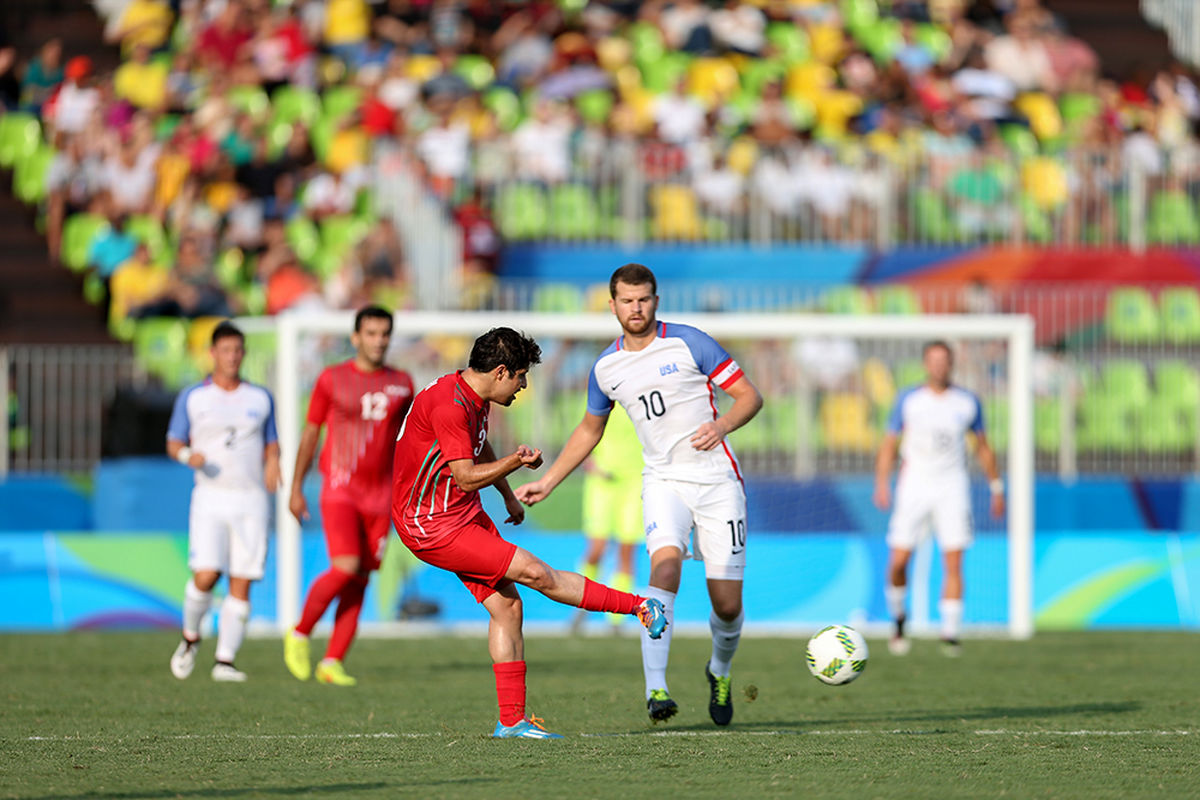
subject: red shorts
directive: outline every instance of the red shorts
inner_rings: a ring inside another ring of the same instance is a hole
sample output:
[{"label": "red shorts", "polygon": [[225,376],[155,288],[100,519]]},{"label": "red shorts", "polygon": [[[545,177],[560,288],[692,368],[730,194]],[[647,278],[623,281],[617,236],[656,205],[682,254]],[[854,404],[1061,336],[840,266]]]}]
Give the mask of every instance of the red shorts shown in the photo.
[{"label": "red shorts", "polygon": [[360,569],[366,571],[377,570],[383,558],[390,526],[390,519],[387,513],[377,514],[366,514],[359,510],[354,504],[340,501],[327,501],[322,499],[320,506],[330,559],[339,556],[357,556],[360,560]]},{"label": "red shorts", "polygon": [[455,573],[465,586],[480,603],[512,581],[504,578],[518,547],[504,540],[488,515],[482,510],[455,532],[439,538],[430,544],[415,541],[401,533],[401,539],[420,560],[433,566]]}]

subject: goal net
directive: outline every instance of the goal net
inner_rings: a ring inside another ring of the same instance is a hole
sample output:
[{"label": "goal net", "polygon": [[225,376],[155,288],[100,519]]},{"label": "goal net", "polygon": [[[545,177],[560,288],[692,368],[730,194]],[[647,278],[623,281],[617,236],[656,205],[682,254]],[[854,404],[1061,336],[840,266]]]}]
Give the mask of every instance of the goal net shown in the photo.
[{"label": "goal net", "polygon": [[[1032,632],[1033,431],[1031,381],[1033,323],[1027,316],[872,316],[796,314],[672,314],[659,312],[662,319],[695,325],[721,341],[763,393],[765,404],[758,417],[730,437],[745,477],[751,543],[745,588],[748,624],[764,629],[805,631],[829,622],[847,622],[879,631],[887,621],[883,595],[887,514],[872,505],[874,458],[898,391],[923,380],[920,358],[924,342],[934,339],[948,340],[956,353],[955,380],[982,398],[988,439],[997,453],[1007,489],[1008,510],[1004,519],[990,519],[986,481],[972,460],[972,494],[975,543],[965,559],[966,629],[1027,638]],[[445,373],[464,367],[474,338],[493,326],[510,326],[535,337],[543,348],[543,362],[531,371],[529,387],[509,409],[497,409],[490,417],[491,441],[499,454],[522,442],[541,448],[552,460],[584,413],[587,377],[594,360],[619,332],[609,314],[465,313],[398,313],[388,362],[411,373],[418,388]],[[285,472],[290,472],[310,391],[321,368],[350,356],[350,311],[248,320],[248,374],[274,387]],[[282,627],[293,625],[304,597],[299,530],[282,491],[277,498],[277,623]],[[928,543],[917,550],[910,573],[910,622],[916,634],[935,630],[941,574],[935,546]],[[579,474],[566,481],[546,505],[535,507],[521,530],[580,533]],[[708,622],[701,570],[690,582],[698,624]],[[685,627],[689,607],[682,594],[677,613]],[[643,553],[638,585],[644,585],[647,569]],[[717,391],[722,411],[730,400]],[[514,485],[533,477],[516,474]]]}]

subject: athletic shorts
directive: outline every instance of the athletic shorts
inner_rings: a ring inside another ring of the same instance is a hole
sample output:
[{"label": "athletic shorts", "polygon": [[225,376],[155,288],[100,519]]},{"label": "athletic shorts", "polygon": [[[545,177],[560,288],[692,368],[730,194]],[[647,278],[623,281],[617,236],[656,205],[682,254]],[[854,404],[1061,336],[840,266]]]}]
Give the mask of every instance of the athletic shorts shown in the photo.
[{"label": "athletic shorts", "polygon": [[594,539],[611,539],[623,544],[636,544],[642,540],[644,528],[642,508],[640,475],[635,480],[607,481],[589,475],[584,481],[583,492],[583,512],[582,525],[585,536]]},{"label": "athletic shorts", "polygon": [[188,565],[193,572],[210,571],[226,573],[232,577],[258,580],[263,577],[268,544],[268,494],[262,489],[232,489],[198,486],[193,489],[189,512],[189,548]]},{"label": "athletic shorts", "polygon": [[651,554],[665,546],[678,547],[684,556],[703,561],[707,579],[743,580],[746,561],[746,502],[742,484],[738,481],[705,484],[646,477],[643,487],[643,503],[647,550]]},{"label": "athletic shorts", "polygon": [[386,548],[391,522],[389,513],[373,514],[365,513],[353,504],[336,500],[327,502],[323,497],[320,506],[328,551],[331,559],[338,556],[355,556],[360,558],[360,570],[373,571],[379,568]]},{"label": "athletic shorts", "polygon": [[923,476],[902,470],[896,486],[894,508],[889,522],[887,543],[890,548],[911,551],[928,535],[931,525],[935,532],[939,547],[943,552],[964,550],[971,545],[973,538],[972,517],[969,496],[969,481],[966,475],[938,476]]},{"label": "athletic shorts", "polygon": [[455,532],[439,537],[431,543],[416,542],[401,533],[401,538],[418,559],[430,565],[455,573],[479,603],[512,582],[504,577],[517,550],[517,546],[504,540],[488,515],[482,510]]}]

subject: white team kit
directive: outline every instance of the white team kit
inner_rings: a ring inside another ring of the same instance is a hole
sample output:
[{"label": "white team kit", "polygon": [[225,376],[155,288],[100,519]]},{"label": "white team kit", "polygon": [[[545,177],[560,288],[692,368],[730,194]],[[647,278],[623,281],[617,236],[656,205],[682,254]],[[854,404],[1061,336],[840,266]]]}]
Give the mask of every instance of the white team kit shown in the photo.
[{"label": "white team kit", "polygon": [[902,464],[896,486],[894,510],[889,523],[887,543],[893,549],[913,550],[928,532],[931,522],[942,551],[962,551],[972,543],[972,525],[966,440],[966,433],[984,433],[982,406],[977,395],[953,384],[939,394],[925,384],[903,391],[898,397],[888,422],[887,432],[902,435],[900,449]]},{"label": "white team kit", "polygon": [[[746,558],[746,502],[739,465],[727,441],[710,451],[695,450],[689,440],[699,427],[719,416],[712,384],[728,388],[744,374],[722,346],[704,332],[687,325],[658,322],[658,336],[639,352],[624,349],[620,337],[599,356],[588,379],[588,413],[607,417],[615,402],[620,403],[633,423],[644,452],[643,501],[648,552],[652,553],[664,546],[677,546],[683,554],[704,561],[708,579],[743,580]],[[695,526],[694,548],[688,545]]]},{"label": "white team kit", "polygon": [[236,578],[262,579],[267,551],[268,495],[264,485],[264,447],[278,440],[273,399],[267,389],[243,380],[232,392],[220,388],[210,379],[182,390],[176,401],[168,428],[168,438],[184,443],[205,457],[205,466],[196,470],[189,517],[189,567],[193,572],[209,570],[226,573]]}]

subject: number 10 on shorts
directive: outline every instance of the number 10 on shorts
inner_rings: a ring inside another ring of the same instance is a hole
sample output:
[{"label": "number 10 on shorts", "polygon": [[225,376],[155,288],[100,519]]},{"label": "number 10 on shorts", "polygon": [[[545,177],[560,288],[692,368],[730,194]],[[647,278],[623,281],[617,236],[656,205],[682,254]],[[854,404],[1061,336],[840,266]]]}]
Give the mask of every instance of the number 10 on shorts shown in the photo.
[{"label": "number 10 on shorts", "polygon": [[737,520],[726,520],[729,527],[731,539],[731,552],[735,554],[739,553],[744,549],[746,540],[746,528],[744,519]]}]

